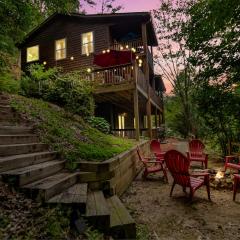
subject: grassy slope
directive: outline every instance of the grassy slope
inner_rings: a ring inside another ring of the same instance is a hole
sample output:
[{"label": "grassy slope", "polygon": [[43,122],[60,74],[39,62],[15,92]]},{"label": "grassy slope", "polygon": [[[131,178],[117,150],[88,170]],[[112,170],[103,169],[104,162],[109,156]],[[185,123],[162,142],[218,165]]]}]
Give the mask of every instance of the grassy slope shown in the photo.
[{"label": "grassy slope", "polygon": [[92,128],[87,124],[84,121],[80,116],[72,116],[71,114],[56,106],[40,100],[31,99],[15,95],[11,97],[11,106],[18,112],[19,112],[32,121],[36,126],[42,141],[49,144],[54,150],[61,152],[70,165],[68,167],[75,167],[71,164],[77,160],[98,161],[102,161],[110,158],[132,147],[136,142],[132,140],[123,139],[101,133],[97,130]]}]

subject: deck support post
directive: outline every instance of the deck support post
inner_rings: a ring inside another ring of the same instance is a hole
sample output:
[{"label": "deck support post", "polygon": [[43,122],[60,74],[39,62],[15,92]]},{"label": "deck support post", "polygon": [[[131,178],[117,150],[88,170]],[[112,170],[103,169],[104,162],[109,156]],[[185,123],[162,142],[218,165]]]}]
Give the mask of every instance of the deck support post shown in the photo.
[{"label": "deck support post", "polygon": [[135,137],[138,142],[140,139],[140,128],[139,113],[139,109],[138,92],[137,84],[138,78],[138,73],[137,64],[138,63],[134,62],[133,66],[134,68],[134,72],[133,70],[134,76],[134,83],[133,98],[134,110],[135,126]]},{"label": "deck support post", "polygon": [[143,23],[142,26],[142,38],[144,50],[145,55],[144,68],[145,78],[148,85],[148,94],[146,110],[147,114],[147,119],[148,135],[151,140],[152,138],[152,130],[151,113],[151,103],[150,98],[151,100],[150,91],[150,81],[149,77],[150,73],[148,59],[148,47],[147,30],[147,23]]}]

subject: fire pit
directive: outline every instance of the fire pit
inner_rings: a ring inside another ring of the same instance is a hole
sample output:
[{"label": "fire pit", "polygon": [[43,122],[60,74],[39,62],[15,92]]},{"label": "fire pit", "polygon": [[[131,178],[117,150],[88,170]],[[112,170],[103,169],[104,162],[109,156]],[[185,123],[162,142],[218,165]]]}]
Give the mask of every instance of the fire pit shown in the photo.
[{"label": "fire pit", "polygon": [[214,170],[216,169],[211,169],[210,171],[209,169],[210,177],[210,186],[216,189],[227,189],[232,190],[233,184],[233,174],[229,171],[225,173],[220,169]]}]

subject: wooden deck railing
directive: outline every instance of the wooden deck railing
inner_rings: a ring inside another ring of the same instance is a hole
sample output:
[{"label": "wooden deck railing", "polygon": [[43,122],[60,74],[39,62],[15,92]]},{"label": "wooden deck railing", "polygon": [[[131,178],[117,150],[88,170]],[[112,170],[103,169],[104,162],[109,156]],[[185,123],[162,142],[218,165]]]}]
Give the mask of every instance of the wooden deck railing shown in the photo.
[{"label": "wooden deck railing", "polygon": [[145,76],[141,69],[137,66],[136,65],[137,69],[137,83],[142,89],[143,90],[147,93],[148,85],[148,84],[146,80]]},{"label": "wooden deck railing", "polygon": [[162,101],[161,97],[158,96],[153,88],[150,86],[150,96],[153,101],[160,106],[162,105]]},{"label": "wooden deck railing", "polygon": [[99,85],[110,85],[126,83],[128,82],[132,82],[134,78],[134,75],[132,63],[127,65],[116,66],[114,67],[108,68],[95,70],[91,75],[92,81]]},{"label": "wooden deck railing", "polygon": [[142,39],[136,39],[136,40],[120,42],[114,44],[110,46],[110,49],[115,50],[125,50],[130,49],[128,50],[135,49],[136,53],[143,53],[144,51]]}]

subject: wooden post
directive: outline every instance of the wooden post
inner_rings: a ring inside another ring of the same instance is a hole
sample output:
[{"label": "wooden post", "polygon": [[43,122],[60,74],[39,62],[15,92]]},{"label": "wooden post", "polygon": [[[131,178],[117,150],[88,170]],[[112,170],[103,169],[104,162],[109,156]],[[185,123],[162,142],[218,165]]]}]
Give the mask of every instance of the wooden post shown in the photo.
[{"label": "wooden post", "polygon": [[152,139],[152,131],[151,114],[151,109],[150,92],[150,86],[149,75],[150,69],[149,71],[148,54],[147,56],[148,52],[147,37],[147,25],[148,24],[144,23],[142,25],[142,38],[144,50],[145,56],[145,67],[144,72],[146,81],[148,85],[148,96],[146,110],[147,114],[148,130],[148,134],[150,139]]},{"label": "wooden post", "polygon": [[155,106],[155,127],[157,128],[158,127],[157,118],[157,108]]},{"label": "wooden post", "polygon": [[133,92],[133,97],[134,109],[135,125],[135,137],[138,142],[140,139],[140,129],[139,124],[140,126],[139,121],[139,107],[138,96],[137,81],[138,75],[137,66],[135,62],[134,65],[134,78],[135,86]]}]

